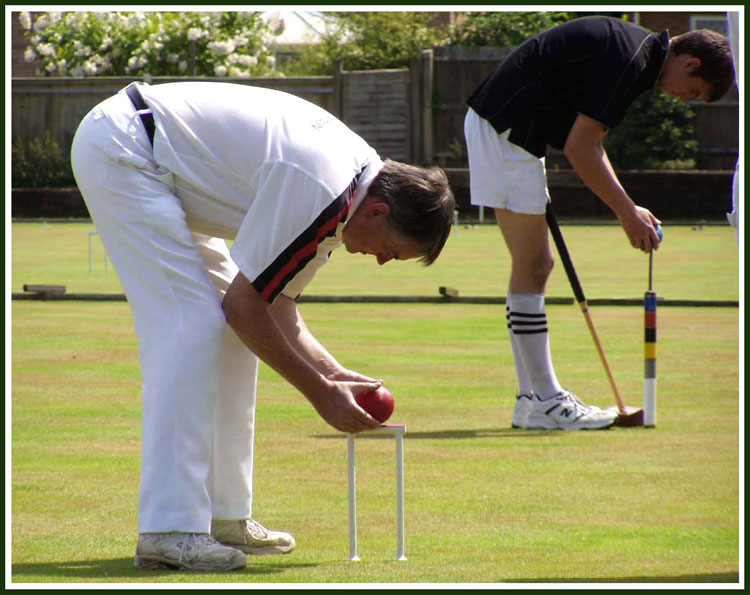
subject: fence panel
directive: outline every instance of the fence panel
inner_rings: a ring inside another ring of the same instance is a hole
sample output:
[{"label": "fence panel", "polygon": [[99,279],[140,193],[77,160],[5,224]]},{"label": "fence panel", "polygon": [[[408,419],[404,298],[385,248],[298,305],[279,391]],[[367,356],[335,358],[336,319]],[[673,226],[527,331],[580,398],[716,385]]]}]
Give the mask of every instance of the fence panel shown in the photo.
[{"label": "fence panel", "polygon": [[[407,162],[412,160],[416,152],[412,129],[414,104],[421,106],[421,102],[414,102],[411,94],[421,87],[412,85],[409,70],[387,70],[383,71],[342,72],[340,78],[325,77],[233,79],[153,77],[152,84],[190,80],[197,80],[245,84],[284,91],[306,99],[337,115],[384,157]],[[117,92],[135,79],[126,77],[62,78],[29,77],[12,79],[12,137],[28,140],[43,137],[49,131],[65,153],[69,151],[77,126],[92,107]],[[336,81],[340,81],[341,89],[336,89]]]},{"label": "fence panel", "polygon": [[410,162],[413,157],[411,128],[412,124],[410,85],[410,70],[383,70],[381,71],[345,71],[342,77],[342,119],[374,148],[382,158],[388,158],[399,161]]},{"label": "fence panel", "polygon": [[[55,78],[30,77],[12,79],[11,111],[12,115],[12,138],[20,137],[26,141],[43,137],[48,130],[64,152],[68,152],[78,125],[88,111],[101,101],[116,93],[132,81],[141,79],[124,77]],[[330,111],[333,103],[333,90],[330,77],[267,78],[247,79],[205,78],[196,79],[165,77],[155,77],[150,81],[154,84],[190,80],[238,83],[276,89],[300,96]]]}]

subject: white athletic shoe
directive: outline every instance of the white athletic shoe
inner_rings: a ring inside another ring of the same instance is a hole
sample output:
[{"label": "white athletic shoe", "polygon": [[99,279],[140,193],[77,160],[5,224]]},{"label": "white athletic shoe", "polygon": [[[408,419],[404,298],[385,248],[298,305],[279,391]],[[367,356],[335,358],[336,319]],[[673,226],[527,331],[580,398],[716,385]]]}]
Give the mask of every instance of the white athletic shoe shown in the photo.
[{"label": "white athletic shoe", "polygon": [[516,397],[516,401],[513,414],[512,427],[524,429],[528,427],[528,418],[533,406],[532,402],[536,395],[525,394],[521,394]]},{"label": "white athletic shoe", "polygon": [[247,558],[241,551],[221,544],[208,534],[172,532],[168,533],[147,533],[139,535],[134,563],[135,566],[144,569],[160,570],[168,569],[214,571],[224,571],[246,567]]},{"label": "white athletic shoe", "polygon": [[269,554],[285,554],[291,551],[296,544],[294,537],[289,533],[269,530],[259,523],[251,519],[244,519],[240,520],[212,520],[211,535],[222,544],[232,547],[246,554],[260,555]]},{"label": "white athletic shoe", "polygon": [[573,393],[563,388],[562,393],[567,393],[571,398],[575,400],[578,405],[582,408],[591,411],[602,411],[602,409],[595,405],[588,405],[584,403]]},{"label": "white athletic shoe", "polygon": [[613,410],[602,410],[597,407],[591,407],[584,404],[571,392],[564,390],[552,397],[543,400],[538,397],[533,398],[532,407],[528,417],[528,429],[548,429],[587,430],[607,429],[617,421],[618,413]]}]

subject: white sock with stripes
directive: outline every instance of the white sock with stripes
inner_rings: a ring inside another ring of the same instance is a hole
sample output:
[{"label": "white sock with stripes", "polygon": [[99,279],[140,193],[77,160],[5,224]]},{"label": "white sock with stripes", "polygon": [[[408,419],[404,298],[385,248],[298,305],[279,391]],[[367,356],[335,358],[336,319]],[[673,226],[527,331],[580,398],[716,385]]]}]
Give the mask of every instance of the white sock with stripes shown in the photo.
[{"label": "white sock with stripes", "polygon": [[510,316],[510,307],[506,304],[506,317],[509,334],[516,371],[519,384],[518,395],[531,395],[534,391],[528,374],[525,367],[522,356],[519,349],[518,342],[514,338]]},{"label": "white sock with stripes", "polygon": [[[513,348],[514,358],[521,360],[521,366],[516,362],[517,373],[521,384],[530,383],[533,392],[543,399],[550,397],[560,392],[562,388],[555,375],[552,363],[546,313],[543,294],[509,294],[506,301],[508,322]],[[518,369],[525,370],[526,382]]]}]

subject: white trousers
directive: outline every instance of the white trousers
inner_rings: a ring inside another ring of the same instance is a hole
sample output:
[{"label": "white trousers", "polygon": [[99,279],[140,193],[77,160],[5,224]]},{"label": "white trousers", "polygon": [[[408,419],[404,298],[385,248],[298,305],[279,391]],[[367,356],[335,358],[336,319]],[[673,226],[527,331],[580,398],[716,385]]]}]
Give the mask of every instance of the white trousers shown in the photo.
[{"label": "white trousers", "polygon": [[224,241],[190,232],[180,199],[174,194],[171,174],[154,163],[151,145],[128,97],[123,92],[97,106],[82,122],[73,141],[72,162],[76,180],[132,308],[138,341],[142,378],[142,459],[138,533],[175,531],[209,533],[211,520],[251,518],[254,426],[258,360],[227,324],[221,306],[222,296],[238,271]]}]

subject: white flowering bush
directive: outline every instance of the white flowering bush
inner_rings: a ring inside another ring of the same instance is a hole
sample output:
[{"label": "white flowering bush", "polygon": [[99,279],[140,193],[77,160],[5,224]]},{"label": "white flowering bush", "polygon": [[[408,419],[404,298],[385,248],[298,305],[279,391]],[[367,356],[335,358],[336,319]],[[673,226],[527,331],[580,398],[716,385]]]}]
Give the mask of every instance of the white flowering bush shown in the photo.
[{"label": "white flowering bush", "polygon": [[39,73],[49,76],[89,77],[94,76],[212,76],[243,78],[273,75],[275,63],[269,47],[274,33],[257,12],[48,12],[32,16],[26,11],[18,16],[30,43],[25,53],[26,61],[39,63]]}]

